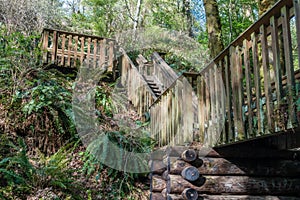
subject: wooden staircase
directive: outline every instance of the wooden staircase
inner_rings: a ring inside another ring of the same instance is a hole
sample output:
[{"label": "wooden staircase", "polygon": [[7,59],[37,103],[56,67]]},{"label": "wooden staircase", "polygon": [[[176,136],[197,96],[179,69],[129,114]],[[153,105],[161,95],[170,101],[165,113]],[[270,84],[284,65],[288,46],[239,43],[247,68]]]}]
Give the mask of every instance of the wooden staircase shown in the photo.
[{"label": "wooden staircase", "polygon": [[156,81],[154,76],[153,76],[146,76],[145,79],[151,89],[157,98],[158,97],[162,94],[162,89],[159,82],[157,80]]}]

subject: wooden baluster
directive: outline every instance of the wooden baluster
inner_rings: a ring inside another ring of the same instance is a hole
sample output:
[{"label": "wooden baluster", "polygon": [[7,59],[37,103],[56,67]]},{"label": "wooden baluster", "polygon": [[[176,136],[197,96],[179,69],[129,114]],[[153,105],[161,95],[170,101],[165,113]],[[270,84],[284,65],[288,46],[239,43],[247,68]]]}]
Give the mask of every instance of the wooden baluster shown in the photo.
[{"label": "wooden baluster", "polygon": [[249,46],[249,41],[245,39],[243,43],[244,43],[244,48],[243,46],[244,52],[244,63],[245,67],[246,85],[247,104],[248,116],[248,122],[249,128],[248,126],[249,133],[247,136],[247,138],[249,138],[253,137],[253,111],[251,106],[252,104],[252,90],[251,77],[252,73],[250,67],[250,57],[249,50],[250,44]]},{"label": "wooden baluster", "polygon": [[253,61],[254,79],[255,90],[256,102],[256,107],[257,125],[257,129],[256,136],[261,134],[263,132],[262,127],[262,123],[261,121],[262,117],[261,115],[262,111],[262,107],[260,102],[261,100],[261,92],[260,87],[261,89],[260,78],[260,73],[258,55],[258,45],[256,35],[254,32],[251,36],[252,42],[252,47]]},{"label": "wooden baluster", "polygon": [[49,35],[49,31],[45,30],[44,29],[43,36],[43,43],[42,47],[43,57],[43,63],[48,63],[48,45]]},{"label": "wooden baluster", "polygon": [[[242,57],[239,45],[236,48],[236,58],[237,82],[236,82],[238,91],[237,89],[236,93],[237,92],[238,101],[237,108],[238,114],[237,112],[238,121],[237,119],[238,134],[238,138],[239,140],[243,140],[245,138],[246,132],[244,126],[244,119],[243,114],[244,116],[243,110],[244,102],[243,77],[242,58]],[[233,92],[235,92],[234,90]]]},{"label": "wooden baluster", "polygon": [[52,50],[52,59],[51,57],[52,63],[55,63],[57,58],[57,54],[58,42],[58,35],[57,31],[53,31],[53,38],[52,43],[53,41]]},{"label": "wooden baluster", "polygon": [[199,99],[198,106],[198,111],[199,129],[199,142],[203,143],[204,142],[205,130],[205,94],[205,86],[204,77],[202,76],[198,76],[197,79],[197,85],[198,101]]},{"label": "wooden baluster", "polygon": [[65,45],[66,37],[64,36],[66,36],[64,33],[62,36],[61,34],[62,40],[62,45],[61,52],[62,50],[61,55],[61,61],[60,65],[63,66],[64,66],[65,60]]},{"label": "wooden baluster", "polygon": [[68,53],[67,66],[70,67],[71,65],[71,57],[72,43],[72,35],[69,35],[68,38]]},{"label": "wooden baluster", "polygon": [[236,84],[237,80],[236,75],[237,77],[236,62],[236,55],[235,50],[233,46],[231,46],[230,49],[230,67],[231,75],[232,93],[232,98],[233,116],[234,129],[233,132],[234,132],[233,137],[233,141],[237,140],[236,139],[237,125],[237,106],[238,97],[236,96],[237,94],[237,88]]},{"label": "wooden baluster", "polygon": [[93,42],[93,48],[94,46],[93,53],[93,68],[95,69],[97,65],[97,48],[98,44],[97,46],[98,42],[97,44],[97,39],[94,39]]},{"label": "wooden baluster", "polygon": [[216,145],[219,141],[220,143],[221,135],[221,122],[222,122],[220,114],[221,98],[221,92],[222,92],[220,87],[221,77],[219,73],[218,68],[220,69],[222,68],[222,64],[223,63],[219,62],[219,68],[215,63],[214,68],[214,78],[215,92],[214,90],[215,96],[215,120],[215,127],[216,125],[215,132],[215,143]]},{"label": "wooden baluster", "polygon": [[183,104],[185,108],[184,112],[182,113],[186,116],[184,117],[185,123],[185,131],[184,142],[187,143],[192,142],[193,140],[193,124],[194,120],[193,103],[193,96],[192,98],[193,90],[189,82],[186,78],[183,77],[181,80],[183,81],[183,96],[185,100],[185,103]]},{"label": "wooden baluster", "polygon": [[208,128],[210,136],[210,143],[208,143],[212,146],[215,145],[215,140],[216,124],[215,119],[216,121],[216,99],[215,86],[214,73],[215,69],[215,65],[209,69],[209,73],[210,85],[209,84],[210,92],[210,103],[211,107],[210,118],[210,124]]},{"label": "wooden baluster", "polygon": [[109,64],[108,71],[113,71],[113,62],[115,58],[113,57],[115,57],[114,54],[114,43],[115,42],[111,41],[109,43],[109,59],[108,66]]},{"label": "wooden baluster", "polygon": [[282,77],[280,59],[280,51],[279,44],[278,29],[278,25],[277,21],[273,15],[270,20],[271,32],[272,42],[273,60],[273,64],[275,75],[275,89],[277,102],[277,106],[275,110],[276,111],[277,109],[277,113],[273,113],[275,114],[275,119],[273,119],[276,124],[277,124],[276,127],[277,130],[279,130],[283,127],[278,126],[279,121],[281,121],[282,116],[279,111],[280,111],[281,107],[281,102],[283,97],[282,84]]},{"label": "wooden baluster", "polygon": [[291,39],[290,25],[289,12],[288,8],[285,5],[281,10],[282,21],[283,39],[284,47],[285,63],[287,79],[287,97],[288,109],[289,121],[292,127],[296,122],[297,122],[294,104],[295,88],[295,79],[294,72],[292,48]]},{"label": "wooden baluster", "polygon": [[205,105],[206,108],[205,123],[206,132],[205,141],[207,144],[210,144],[211,135],[210,134],[208,131],[208,129],[210,125],[210,116],[211,112],[210,95],[210,83],[209,74],[210,73],[206,72],[204,73],[205,81],[206,89],[205,87],[206,100]]},{"label": "wooden baluster", "polygon": [[266,129],[264,134],[266,134],[266,131],[268,130],[269,133],[273,133],[274,131],[273,109],[272,92],[270,77],[270,76],[269,55],[268,50],[267,31],[265,26],[263,24],[260,28],[261,36],[262,56],[262,61],[264,76],[264,88],[266,101],[267,119],[267,130]]},{"label": "wooden baluster", "polygon": [[75,39],[74,52],[74,67],[77,67],[77,58],[78,44],[78,36],[75,36],[74,39]]},{"label": "wooden baluster", "polygon": [[80,61],[80,65],[82,65],[85,58],[85,49],[84,51],[85,43],[85,38],[83,37],[80,38],[81,42],[81,50]]},{"label": "wooden baluster", "polygon": [[87,43],[87,59],[86,57],[87,62],[85,62],[89,65],[87,66],[90,67],[90,61],[91,47],[91,38],[88,38]]},{"label": "wooden baluster", "polygon": [[228,127],[226,131],[226,141],[228,142],[232,142],[234,139],[234,133],[232,130],[232,106],[231,99],[232,93],[230,83],[230,78],[231,76],[229,64],[228,60],[228,56],[226,54],[225,59],[225,76],[226,92],[227,96],[226,97],[226,109],[227,123],[227,127]]},{"label": "wooden baluster", "polygon": [[298,52],[298,60],[299,70],[300,68],[300,1],[298,0],[294,0],[294,5],[296,25],[297,42]]},{"label": "wooden baluster", "polygon": [[104,39],[100,41],[100,63],[99,61],[100,66],[99,67],[103,68],[105,66],[106,60],[106,40]]}]

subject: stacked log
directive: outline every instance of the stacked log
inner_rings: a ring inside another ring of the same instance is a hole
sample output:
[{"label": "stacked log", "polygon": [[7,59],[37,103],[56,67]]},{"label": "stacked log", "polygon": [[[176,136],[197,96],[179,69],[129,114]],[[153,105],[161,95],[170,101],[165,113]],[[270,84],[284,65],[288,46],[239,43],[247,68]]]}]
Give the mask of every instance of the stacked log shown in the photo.
[{"label": "stacked log", "polygon": [[[167,155],[161,160],[152,160],[152,167],[156,167],[153,172],[152,181],[152,192],[151,199],[154,200],[168,199],[169,200],[198,200],[198,194],[197,190],[203,183],[203,178],[200,174],[198,169],[200,161],[197,162],[198,158],[196,151],[192,149],[188,149],[181,152],[178,148]],[[162,167],[160,169],[156,168],[160,166]]]},{"label": "stacked log", "polygon": [[238,153],[231,153],[231,157],[224,157],[213,152],[204,157],[199,157],[196,150],[191,149],[180,152],[177,156],[171,153],[163,158],[159,161],[154,161],[161,164],[154,164],[157,166],[162,166],[161,170],[156,170],[153,176],[152,183],[152,200],[181,200],[194,199],[215,200],[246,199],[253,200],[257,199],[272,200],[287,199],[300,200],[300,159],[289,152],[285,155],[281,153],[260,155],[256,156],[257,154],[243,156]]}]

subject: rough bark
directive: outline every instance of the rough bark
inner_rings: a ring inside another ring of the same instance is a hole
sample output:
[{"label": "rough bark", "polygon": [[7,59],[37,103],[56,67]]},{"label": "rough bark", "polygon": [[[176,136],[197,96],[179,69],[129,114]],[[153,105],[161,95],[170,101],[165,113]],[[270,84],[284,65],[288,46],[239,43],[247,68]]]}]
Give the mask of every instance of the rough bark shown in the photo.
[{"label": "rough bark", "polygon": [[276,0],[257,0],[259,11],[259,16],[261,16],[269,9],[278,1]]},{"label": "rough bark", "polygon": [[206,16],[206,24],[208,36],[209,43],[208,45],[210,52],[210,56],[211,58],[215,58],[224,48],[223,41],[222,43],[222,38],[221,23],[219,14],[218,5],[216,0],[204,0],[204,4]]}]

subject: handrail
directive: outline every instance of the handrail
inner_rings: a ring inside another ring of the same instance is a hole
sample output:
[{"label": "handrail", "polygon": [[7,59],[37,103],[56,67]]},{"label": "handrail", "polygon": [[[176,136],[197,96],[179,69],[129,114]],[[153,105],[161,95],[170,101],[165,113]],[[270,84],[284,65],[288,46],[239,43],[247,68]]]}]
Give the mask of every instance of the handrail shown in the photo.
[{"label": "handrail", "polygon": [[83,64],[84,60],[85,60],[94,67],[98,66],[100,67],[104,64],[108,66],[108,71],[114,71],[114,62],[117,56],[117,51],[116,44],[115,40],[110,39],[101,37],[83,34],[74,33],[60,30],[50,29],[45,28],[43,31],[42,49],[43,53],[43,63],[46,64],[54,63],[58,66],[75,68]]},{"label": "handrail", "polygon": [[156,96],[155,95],[151,89],[142,75],[123,49],[121,47],[120,52],[122,53],[121,62],[121,82],[123,86],[127,89],[127,93],[128,99],[132,102],[133,106],[137,109],[138,114],[141,116],[146,112],[148,112],[149,108],[150,105],[156,100]]},{"label": "handrail", "polygon": [[[253,139],[262,136],[281,132],[286,130],[295,128],[299,126],[300,108],[297,102],[300,97],[300,80],[296,79],[299,76],[295,73],[295,69],[300,69],[300,5],[299,0],[282,0],[275,5],[255,23],[243,33],[197,74],[192,74],[186,73],[185,75],[190,77],[194,88],[196,88],[198,99],[198,123],[199,127],[197,140],[206,141],[213,146],[233,143]],[[175,81],[150,108],[154,110],[157,105],[164,105],[170,95],[174,90],[178,81]],[[169,141],[172,129],[163,129],[163,132],[161,144],[171,142]],[[184,134],[195,135],[195,133],[190,130],[189,134],[186,130]],[[291,29],[296,32],[293,36],[296,41],[292,41],[292,34]],[[299,46],[294,50],[291,48],[293,43]],[[153,130],[158,130],[158,125],[153,125]],[[191,104],[192,101],[185,101],[185,104]],[[215,133],[221,133],[220,137]]]},{"label": "handrail", "polygon": [[179,77],[171,67],[160,57],[158,53],[154,52],[152,56],[153,65],[154,65],[153,75],[160,81],[162,85],[162,89],[165,90],[170,87],[173,82]]}]

